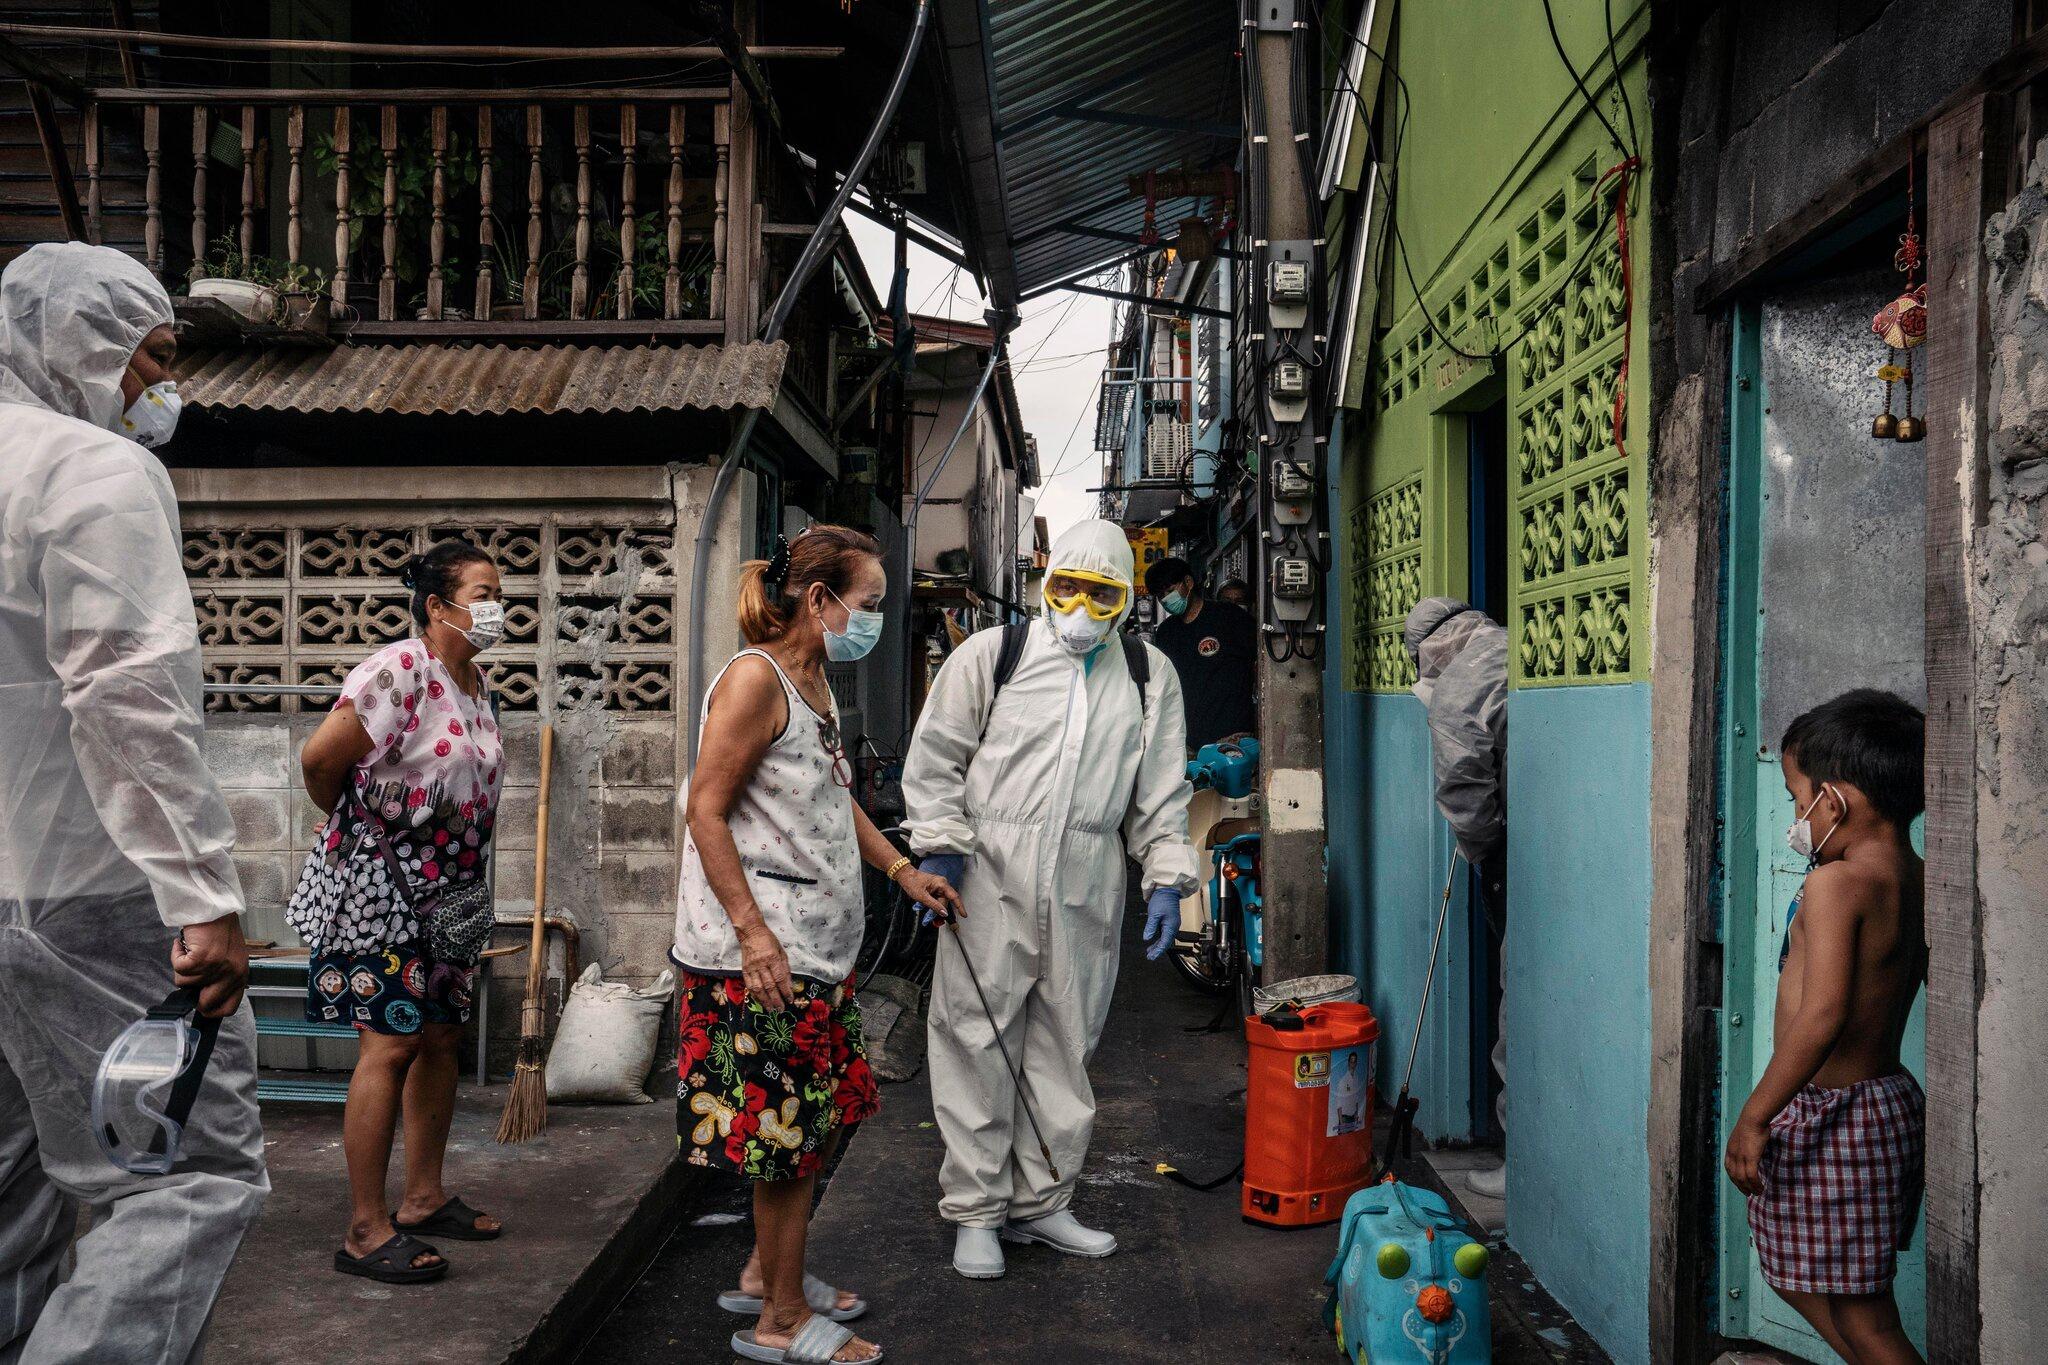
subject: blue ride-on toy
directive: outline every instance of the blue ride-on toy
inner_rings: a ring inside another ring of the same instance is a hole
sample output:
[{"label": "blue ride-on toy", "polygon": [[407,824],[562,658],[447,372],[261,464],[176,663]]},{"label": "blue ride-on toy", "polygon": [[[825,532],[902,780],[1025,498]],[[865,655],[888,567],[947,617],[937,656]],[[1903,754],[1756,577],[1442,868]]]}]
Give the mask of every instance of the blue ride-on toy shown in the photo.
[{"label": "blue ride-on toy", "polygon": [[1474,1239],[1438,1194],[1389,1179],[1355,1193],[1344,1207],[1338,1251],[1324,1281],[1331,1288],[1324,1319],[1335,1332],[1340,1352],[1359,1365],[1420,1361],[1432,1365],[1479,1365],[1492,1359],[1486,1247]]}]

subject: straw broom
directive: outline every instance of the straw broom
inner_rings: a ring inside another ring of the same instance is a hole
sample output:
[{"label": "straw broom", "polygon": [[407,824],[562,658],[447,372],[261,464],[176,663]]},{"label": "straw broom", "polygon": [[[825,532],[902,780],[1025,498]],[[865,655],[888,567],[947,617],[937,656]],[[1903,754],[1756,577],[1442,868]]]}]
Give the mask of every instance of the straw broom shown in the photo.
[{"label": "straw broom", "polygon": [[545,1008],[543,999],[545,918],[550,786],[554,733],[551,725],[543,725],[541,732],[535,863],[534,911],[526,986],[521,1012],[521,1033],[510,1095],[495,1139],[502,1144],[530,1141],[546,1129],[547,1121],[545,1066]]}]

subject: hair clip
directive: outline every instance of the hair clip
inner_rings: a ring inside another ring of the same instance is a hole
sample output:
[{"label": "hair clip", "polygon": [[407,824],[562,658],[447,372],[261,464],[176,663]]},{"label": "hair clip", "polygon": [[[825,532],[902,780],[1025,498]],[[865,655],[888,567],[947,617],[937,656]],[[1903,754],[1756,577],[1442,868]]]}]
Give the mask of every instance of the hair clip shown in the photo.
[{"label": "hair clip", "polygon": [[790,547],[787,538],[778,535],[763,575],[763,586],[771,600],[780,596],[790,568]]}]

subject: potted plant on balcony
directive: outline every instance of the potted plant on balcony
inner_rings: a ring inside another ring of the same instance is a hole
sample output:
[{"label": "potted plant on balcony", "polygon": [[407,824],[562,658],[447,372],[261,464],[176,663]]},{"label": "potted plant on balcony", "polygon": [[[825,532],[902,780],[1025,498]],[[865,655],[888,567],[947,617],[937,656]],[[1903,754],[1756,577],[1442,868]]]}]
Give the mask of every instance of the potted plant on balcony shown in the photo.
[{"label": "potted plant on balcony", "polygon": [[243,254],[232,235],[215,239],[206,257],[192,266],[188,276],[188,298],[214,301],[229,309],[250,324],[278,326],[317,337],[327,333],[327,272],[303,263],[283,263],[265,255]]},{"label": "potted plant on balcony", "polygon": [[214,300],[251,323],[273,323],[280,310],[276,263],[265,257],[243,254],[233,237],[225,235],[214,240],[206,257],[194,262],[188,273],[188,297]]},{"label": "potted plant on balcony", "polygon": [[314,335],[324,335],[329,328],[328,272],[300,263],[285,265],[278,273],[279,304],[278,323],[285,328]]}]

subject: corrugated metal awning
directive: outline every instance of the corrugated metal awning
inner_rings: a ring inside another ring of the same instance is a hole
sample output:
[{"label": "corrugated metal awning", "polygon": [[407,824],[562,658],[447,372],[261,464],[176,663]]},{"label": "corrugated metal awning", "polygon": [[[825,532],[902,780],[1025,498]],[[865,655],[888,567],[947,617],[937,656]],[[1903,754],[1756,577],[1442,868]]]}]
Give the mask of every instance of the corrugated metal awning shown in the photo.
[{"label": "corrugated metal awning", "polygon": [[172,369],[184,401],[203,408],[303,412],[363,412],[420,415],[486,415],[524,413],[620,413],[773,406],[787,358],[786,343],[715,346],[544,346],[528,348],[440,343],[336,347],[331,350],[233,348],[197,350],[181,355]]},{"label": "corrugated metal awning", "polygon": [[[1143,227],[1144,201],[1130,192],[1125,178],[1149,171],[1233,166],[1238,154],[1237,10],[1219,0],[939,0],[939,12],[969,178],[974,228],[998,303],[1129,255]],[[1169,239],[1190,201],[1161,204],[1156,229]]]}]

